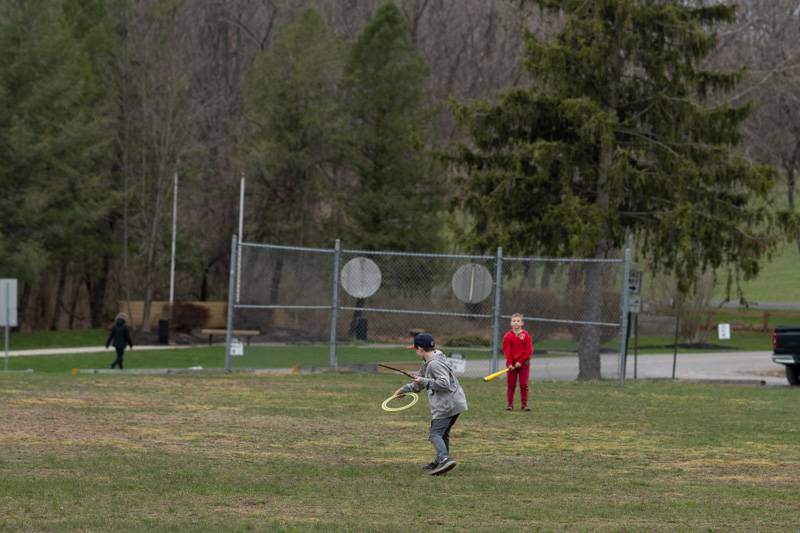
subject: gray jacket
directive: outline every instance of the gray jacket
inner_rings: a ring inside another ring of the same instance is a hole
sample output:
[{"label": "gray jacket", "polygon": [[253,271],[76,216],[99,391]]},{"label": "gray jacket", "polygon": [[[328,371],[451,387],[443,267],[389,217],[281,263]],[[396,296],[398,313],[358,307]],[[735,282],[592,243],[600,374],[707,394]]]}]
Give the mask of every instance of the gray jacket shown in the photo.
[{"label": "gray jacket", "polygon": [[422,379],[420,383],[414,382],[407,384],[401,388],[401,392],[420,392],[423,388],[427,390],[432,419],[447,418],[463,412],[468,409],[466,398],[462,387],[453,372],[444,354],[436,349],[432,358],[422,363],[419,374]]}]

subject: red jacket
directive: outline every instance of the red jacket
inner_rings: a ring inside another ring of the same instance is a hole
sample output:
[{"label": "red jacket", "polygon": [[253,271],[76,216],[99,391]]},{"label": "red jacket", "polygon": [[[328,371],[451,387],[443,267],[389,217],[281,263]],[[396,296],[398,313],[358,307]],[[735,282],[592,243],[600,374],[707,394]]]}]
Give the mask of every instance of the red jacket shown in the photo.
[{"label": "red jacket", "polygon": [[531,335],[523,329],[518,336],[511,329],[503,336],[503,350],[506,360],[506,367],[510,366],[518,362],[524,364],[530,359],[533,353],[533,344]]}]

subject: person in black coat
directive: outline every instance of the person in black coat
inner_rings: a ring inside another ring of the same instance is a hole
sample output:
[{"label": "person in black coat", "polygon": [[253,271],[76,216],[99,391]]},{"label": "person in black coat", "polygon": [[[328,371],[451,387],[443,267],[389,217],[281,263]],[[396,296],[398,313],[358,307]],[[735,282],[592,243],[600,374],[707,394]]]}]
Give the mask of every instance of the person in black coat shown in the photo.
[{"label": "person in black coat", "polygon": [[116,319],[115,324],[111,327],[109,335],[105,345],[107,349],[113,342],[117,355],[116,359],[111,366],[112,369],[118,366],[121,371],[123,368],[123,356],[127,344],[132,350],[133,346],[129,329],[122,314],[119,314]]}]

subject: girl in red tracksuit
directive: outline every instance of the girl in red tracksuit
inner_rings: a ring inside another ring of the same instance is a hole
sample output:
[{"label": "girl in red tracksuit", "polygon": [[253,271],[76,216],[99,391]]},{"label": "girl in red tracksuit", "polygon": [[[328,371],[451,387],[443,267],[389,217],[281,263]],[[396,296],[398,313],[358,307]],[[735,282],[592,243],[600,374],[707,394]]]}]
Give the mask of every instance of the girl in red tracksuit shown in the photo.
[{"label": "girl in red tracksuit", "polygon": [[530,362],[533,352],[533,344],[531,335],[523,329],[523,314],[516,313],[511,316],[510,324],[511,328],[505,335],[503,339],[503,350],[506,360],[506,364],[509,370],[507,374],[507,405],[506,410],[513,410],[514,397],[517,381],[519,381],[521,402],[521,409],[528,412],[528,386],[530,367]]}]

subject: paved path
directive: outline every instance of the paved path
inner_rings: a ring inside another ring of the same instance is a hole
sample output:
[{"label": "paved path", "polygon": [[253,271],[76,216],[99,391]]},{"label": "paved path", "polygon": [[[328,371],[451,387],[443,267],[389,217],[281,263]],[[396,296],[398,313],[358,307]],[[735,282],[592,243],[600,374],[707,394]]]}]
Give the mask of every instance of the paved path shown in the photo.
[{"label": "paved path", "polygon": [[[91,347],[57,348],[22,350],[8,350],[9,357],[27,356],[50,355],[77,354],[93,353],[108,352],[113,354],[116,350],[112,347],[106,348],[102,346],[93,346]],[[133,351],[142,351],[172,349],[192,348],[192,345],[135,345],[134,349],[127,349],[126,352]],[[4,357],[5,353],[0,346],[0,358]]]},{"label": "paved path", "polygon": [[[770,385],[787,385],[783,366],[772,362],[770,351],[756,352],[725,352],[678,354],[675,377],[682,380],[723,381],[750,383],[762,383]],[[578,373],[578,356],[533,357],[531,380],[575,380]],[[673,354],[640,355],[636,367],[636,377],[646,379],[670,379],[672,375]],[[10,350],[9,357],[59,354],[113,352],[113,348],[94,347],[59,348],[28,350]],[[618,354],[608,354],[601,357],[601,374],[604,379],[618,380]],[[465,377],[481,377],[491,372],[491,360],[477,360],[467,359]],[[134,347],[134,351],[192,348],[192,345],[142,345]],[[634,357],[628,355],[626,380],[634,379]],[[5,353],[0,349],[0,360]]]},{"label": "paved path", "polygon": [[[783,366],[772,362],[770,352],[731,352],[723,353],[678,354],[675,375],[677,379],[764,383],[771,385],[787,385]],[[533,357],[531,380],[575,380],[578,373],[578,356],[566,356],[564,357]],[[673,354],[639,355],[636,373],[638,378],[663,378],[668,379],[672,377]],[[618,379],[619,355],[603,355],[601,359],[601,374],[604,379]],[[465,375],[471,377],[481,377],[491,372],[491,360],[468,360]],[[634,357],[628,355],[626,380],[634,379]]]}]

